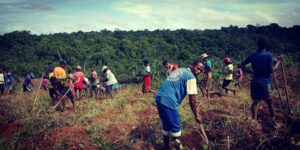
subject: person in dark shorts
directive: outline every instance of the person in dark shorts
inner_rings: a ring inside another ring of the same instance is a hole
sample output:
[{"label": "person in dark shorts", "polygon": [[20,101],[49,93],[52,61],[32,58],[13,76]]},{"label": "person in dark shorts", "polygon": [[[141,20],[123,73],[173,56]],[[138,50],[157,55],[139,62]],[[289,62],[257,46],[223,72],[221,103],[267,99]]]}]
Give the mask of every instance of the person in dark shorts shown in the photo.
[{"label": "person in dark shorts", "polygon": [[[255,119],[257,119],[256,114],[257,116],[256,107],[257,105],[260,100],[264,100],[267,103],[271,117],[272,117],[273,121],[275,121],[274,112],[270,95],[270,90],[272,78],[272,74],[275,69],[276,69],[282,60],[282,56],[277,58],[277,62],[274,67],[273,64],[273,60],[272,55],[271,53],[267,51],[268,45],[267,47],[267,42],[266,38],[262,37],[260,37],[257,42],[257,44],[258,48],[256,52],[248,56],[248,58],[244,60],[241,64],[241,66],[243,70],[248,72],[252,72],[254,76],[252,81],[251,82],[251,97],[253,101],[251,106],[252,116]],[[251,63],[252,71],[248,70],[245,66],[250,63]]]},{"label": "person in dark shorts", "polygon": [[234,89],[230,89],[229,86],[230,84],[233,80],[233,73],[234,69],[231,59],[229,57],[225,57],[224,60],[225,66],[226,64],[225,71],[226,76],[225,78],[222,85],[222,88],[225,89],[226,95],[228,95],[228,91],[231,91],[235,96],[236,94],[236,90]]}]

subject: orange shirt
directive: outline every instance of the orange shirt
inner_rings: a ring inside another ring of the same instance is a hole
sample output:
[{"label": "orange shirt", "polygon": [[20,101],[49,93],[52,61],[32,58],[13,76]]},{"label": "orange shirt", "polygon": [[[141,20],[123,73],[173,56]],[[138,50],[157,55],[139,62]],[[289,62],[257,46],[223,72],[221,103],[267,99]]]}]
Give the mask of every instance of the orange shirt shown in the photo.
[{"label": "orange shirt", "polygon": [[61,67],[55,67],[53,73],[56,78],[60,80],[63,79],[67,79],[67,75],[65,69]]}]

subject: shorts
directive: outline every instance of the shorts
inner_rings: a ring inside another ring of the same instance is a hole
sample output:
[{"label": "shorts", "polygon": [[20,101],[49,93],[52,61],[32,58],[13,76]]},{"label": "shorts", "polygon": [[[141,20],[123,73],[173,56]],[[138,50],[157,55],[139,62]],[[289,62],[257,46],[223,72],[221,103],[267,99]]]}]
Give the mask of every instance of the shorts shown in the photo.
[{"label": "shorts", "polygon": [[106,86],[106,92],[108,93],[112,93],[114,90],[115,92],[118,87],[118,84],[112,84],[114,85],[110,85]]},{"label": "shorts", "polygon": [[13,90],[13,85],[11,84],[7,84],[7,90]]},{"label": "shorts", "polygon": [[270,100],[270,96],[271,84],[265,84],[255,80],[252,80],[251,83],[251,97],[253,101],[266,100],[264,101],[269,102]]},{"label": "shorts", "polygon": [[181,134],[181,133],[180,127],[181,129],[180,121],[180,117],[179,110],[175,110],[167,107],[162,104],[161,105],[158,101],[157,103],[157,107],[160,119],[162,123],[163,128],[162,130],[162,134],[165,136],[179,137]]},{"label": "shorts", "polygon": [[92,91],[98,90],[97,89],[97,84],[96,86],[92,85],[91,87]]},{"label": "shorts", "polygon": [[233,80],[228,80],[224,79],[223,81],[222,88],[228,88],[230,84],[232,81]]},{"label": "shorts", "polygon": [[210,79],[202,79],[200,82],[199,86],[200,88],[209,89],[212,87],[212,80]]}]

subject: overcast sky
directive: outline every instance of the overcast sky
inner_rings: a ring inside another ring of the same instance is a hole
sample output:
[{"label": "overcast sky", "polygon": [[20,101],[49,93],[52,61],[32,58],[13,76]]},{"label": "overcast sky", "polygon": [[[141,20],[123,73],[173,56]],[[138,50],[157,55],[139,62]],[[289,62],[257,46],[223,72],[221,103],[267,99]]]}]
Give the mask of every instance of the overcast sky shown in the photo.
[{"label": "overcast sky", "polygon": [[289,27],[300,24],[300,0],[0,0],[0,34],[18,30],[29,30],[33,33],[38,34],[44,34],[62,32],[67,32],[67,33],[80,31],[99,31],[103,29],[113,30],[117,29],[124,30],[140,30],[171,29],[171,30],[184,28],[185,29],[217,29],[231,25],[235,25],[243,27],[249,24],[254,24],[267,25],[271,23],[277,23],[281,26]]}]

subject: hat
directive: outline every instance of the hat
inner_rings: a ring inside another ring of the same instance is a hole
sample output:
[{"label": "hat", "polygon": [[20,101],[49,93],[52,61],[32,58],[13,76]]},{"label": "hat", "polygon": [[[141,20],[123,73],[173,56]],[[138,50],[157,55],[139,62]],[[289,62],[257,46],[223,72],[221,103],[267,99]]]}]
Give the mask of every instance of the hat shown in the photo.
[{"label": "hat", "polygon": [[7,75],[11,75],[11,71],[10,73],[9,71]]},{"label": "hat", "polygon": [[225,57],[224,60],[225,63],[230,63],[231,61],[232,60],[228,57]]},{"label": "hat", "polygon": [[201,56],[201,59],[208,58],[206,57],[210,56],[205,53],[201,54],[200,58]]},{"label": "hat", "polygon": [[107,66],[103,66],[102,69],[103,72],[106,68],[107,69],[109,68]]},{"label": "hat", "polygon": [[75,67],[79,70],[81,70],[81,66],[79,66]]}]

